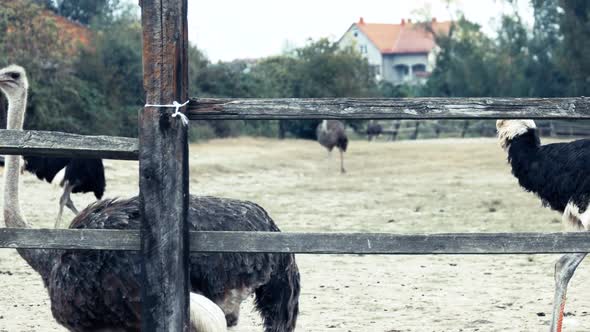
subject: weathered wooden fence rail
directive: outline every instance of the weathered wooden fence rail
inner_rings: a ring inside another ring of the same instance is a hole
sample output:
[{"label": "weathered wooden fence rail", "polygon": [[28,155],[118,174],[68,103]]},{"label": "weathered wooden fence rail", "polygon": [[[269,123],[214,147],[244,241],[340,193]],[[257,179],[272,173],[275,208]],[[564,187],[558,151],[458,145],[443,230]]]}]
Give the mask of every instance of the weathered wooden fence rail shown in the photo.
[{"label": "weathered wooden fence rail", "polygon": [[193,99],[189,105],[188,116],[191,120],[232,119],[248,120],[265,119],[410,119],[508,119],[512,118],[551,119],[590,119],[590,98],[585,97],[548,99],[538,98],[359,98],[279,99]]},{"label": "weathered wooden fence rail", "polygon": [[[189,105],[188,115],[193,120],[212,120],[247,119],[251,120],[272,119],[323,119],[327,118],[350,119],[499,119],[521,118],[542,119],[590,119],[590,98],[581,97],[577,98],[543,99],[471,98],[352,99],[348,98],[326,99],[193,99]],[[18,154],[68,157],[137,160],[139,152],[139,140],[132,138],[104,136],[88,136],[57,132],[0,130],[0,154]]]},{"label": "weathered wooden fence rail", "polygon": [[[410,234],[406,235],[379,233],[287,233],[265,232],[189,232],[190,252],[208,252],[229,253],[233,252],[254,253],[264,252],[281,253],[326,254],[370,254],[393,255],[422,254],[538,254],[590,252],[590,233],[584,232],[560,233],[462,233],[440,234]],[[112,250],[137,251],[141,248],[139,230],[14,229],[2,228],[0,232],[0,248],[59,249],[92,250]]]},{"label": "weathered wooden fence rail", "polygon": [[0,130],[0,154],[5,155],[33,155],[63,157],[92,158],[134,160],[138,160],[138,140],[133,138],[102,136],[88,136],[64,133],[60,132],[38,131]]}]

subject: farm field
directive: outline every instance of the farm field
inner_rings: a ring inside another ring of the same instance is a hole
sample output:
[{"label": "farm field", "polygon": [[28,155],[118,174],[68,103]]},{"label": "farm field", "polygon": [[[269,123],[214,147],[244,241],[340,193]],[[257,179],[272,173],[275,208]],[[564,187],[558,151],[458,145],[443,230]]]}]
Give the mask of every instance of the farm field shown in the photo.
[{"label": "farm field", "polygon": [[[191,194],[213,195],[254,201],[264,207],[283,231],[312,232],[381,232],[406,233],[483,232],[554,232],[563,230],[559,214],[543,207],[537,198],[521,189],[508,168],[505,154],[494,139],[453,139],[389,142],[352,141],[345,156],[346,175],[340,175],[337,151],[329,160],[325,150],[313,141],[236,138],[191,145]],[[548,331],[553,293],[553,265],[558,255],[449,256],[296,255],[303,282],[297,331]],[[38,275],[26,265],[14,250],[1,249],[0,254],[0,282],[4,290],[0,295],[0,331],[65,331],[52,318],[47,294]],[[61,189],[40,181],[25,173],[21,190],[22,211],[36,227],[53,228]],[[569,288],[564,331],[590,331],[590,299],[585,281],[590,279],[590,263],[584,262],[578,270]],[[138,168],[136,162],[106,161],[107,197],[136,195],[138,191]],[[262,331],[260,319],[250,301],[243,305],[239,324],[233,331]],[[72,195],[75,204],[80,208],[93,201],[93,195]],[[65,220],[74,217],[68,210],[64,213]]]}]

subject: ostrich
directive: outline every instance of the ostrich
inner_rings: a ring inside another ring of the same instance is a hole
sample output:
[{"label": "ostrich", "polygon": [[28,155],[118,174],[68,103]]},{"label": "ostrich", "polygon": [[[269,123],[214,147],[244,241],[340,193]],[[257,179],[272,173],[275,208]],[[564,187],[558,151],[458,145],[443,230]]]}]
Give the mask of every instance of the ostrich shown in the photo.
[{"label": "ostrich", "polygon": [[[541,146],[539,137],[535,123],[531,120],[498,120],[496,125],[500,144],[507,153],[512,172],[524,189],[535,194],[547,205],[552,209],[561,212],[564,223],[576,230],[585,231],[590,230],[590,209],[588,209],[590,201],[590,172],[587,167],[590,162],[590,140],[586,139],[567,143],[548,144]],[[585,257],[586,253],[564,254],[557,262],[555,266],[555,290],[551,328],[552,332],[561,331],[566,298],[567,286],[577,267]]]},{"label": "ostrich", "polygon": [[369,142],[373,140],[373,138],[377,138],[383,131],[383,130],[382,126],[378,123],[374,122],[374,120],[370,120],[369,124],[368,124],[366,132],[367,132],[368,140]]},{"label": "ostrich", "polygon": [[[47,250],[17,249],[18,253],[41,277],[49,295],[52,313],[56,321],[71,331],[139,331],[141,326],[140,271],[141,254],[131,252],[107,251]],[[295,328],[300,290],[299,273],[293,254],[191,253],[190,258],[190,282],[191,292],[203,295],[220,307],[227,321],[227,326],[235,326],[238,320],[240,303],[253,292],[256,296],[255,305],[262,316],[266,332],[292,332]],[[190,196],[188,216],[189,228],[195,231],[259,231],[280,232],[278,228],[263,208],[250,202],[211,197]],[[138,229],[141,223],[139,197],[127,199],[107,199],[93,203],[80,212],[72,221],[69,229]],[[28,82],[23,68],[13,65],[0,70],[0,88],[9,99],[8,128],[21,130],[26,106]],[[30,228],[29,224],[21,213],[19,199],[20,156],[7,156],[4,180],[4,218],[7,228]],[[204,311],[195,315],[209,315]],[[199,310],[199,305],[191,310]]]},{"label": "ostrich", "polygon": [[24,165],[23,169],[35,175],[40,179],[52,183],[57,174],[63,171],[63,177],[58,184],[63,188],[63,193],[59,202],[59,211],[55,223],[55,228],[59,228],[62,217],[64,206],[66,206],[75,214],[79,213],[70,197],[70,193],[82,193],[93,192],[98,201],[101,199],[104,193],[106,184],[104,172],[104,167],[101,159],[77,159],[49,157],[44,157],[24,156]]},{"label": "ostrich", "polygon": [[346,150],[348,145],[348,139],[345,132],[345,128],[344,124],[340,121],[336,120],[324,120],[317,126],[316,133],[318,141],[321,145],[328,149],[328,152],[331,154],[332,149],[336,146],[339,150],[340,154],[341,168],[341,173],[345,173],[343,158],[343,154]]}]

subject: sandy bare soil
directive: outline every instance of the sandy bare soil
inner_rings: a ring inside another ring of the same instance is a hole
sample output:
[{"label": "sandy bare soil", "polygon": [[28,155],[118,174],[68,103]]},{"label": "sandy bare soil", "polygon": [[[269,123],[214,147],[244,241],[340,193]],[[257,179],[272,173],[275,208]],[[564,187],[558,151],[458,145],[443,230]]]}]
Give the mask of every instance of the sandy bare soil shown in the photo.
[{"label": "sandy bare soil", "polygon": [[[191,146],[191,190],[193,194],[204,194],[251,200],[266,208],[283,231],[297,231],[422,233],[427,232],[551,232],[563,230],[558,214],[542,207],[538,199],[520,189],[506,165],[504,154],[494,139],[421,141],[396,143],[353,141],[346,156],[347,175],[339,175],[337,153],[330,159],[316,142],[242,138],[209,142]],[[556,255],[466,256],[397,256],[297,255],[302,277],[301,313],[298,323],[298,331],[543,331],[548,329],[553,289],[552,271]],[[0,250],[0,331],[64,331],[51,317],[48,298],[39,278],[20,258],[14,250]],[[23,209],[26,217],[38,227],[52,227],[61,190],[27,175],[22,189]],[[565,331],[590,331],[590,298],[585,281],[590,279],[590,269],[583,263],[572,281],[567,308]],[[107,197],[136,195],[137,191],[137,163],[107,160]],[[258,315],[252,311],[252,303],[245,303],[237,331],[262,331]],[[75,195],[74,200],[80,208],[91,202],[92,195]]]}]

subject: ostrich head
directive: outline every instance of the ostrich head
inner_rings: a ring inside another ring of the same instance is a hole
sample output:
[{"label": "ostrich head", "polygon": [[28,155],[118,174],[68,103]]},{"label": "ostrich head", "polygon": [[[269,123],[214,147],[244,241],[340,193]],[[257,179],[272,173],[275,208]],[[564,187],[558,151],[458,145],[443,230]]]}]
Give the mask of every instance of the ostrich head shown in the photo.
[{"label": "ostrich head", "polygon": [[2,90],[7,97],[9,101],[20,99],[24,97],[23,94],[27,91],[28,87],[28,82],[24,68],[16,65],[11,65],[0,70],[0,90]]},{"label": "ostrich head", "polygon": [[533,120],[497,120],[496,126],[501,147],[505,150],[507,150],[512,140],[516,137],[520,135],[525,134],[528,130],[537,128]]}]

